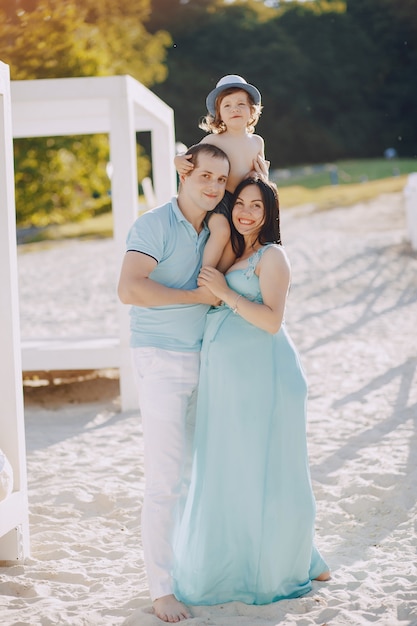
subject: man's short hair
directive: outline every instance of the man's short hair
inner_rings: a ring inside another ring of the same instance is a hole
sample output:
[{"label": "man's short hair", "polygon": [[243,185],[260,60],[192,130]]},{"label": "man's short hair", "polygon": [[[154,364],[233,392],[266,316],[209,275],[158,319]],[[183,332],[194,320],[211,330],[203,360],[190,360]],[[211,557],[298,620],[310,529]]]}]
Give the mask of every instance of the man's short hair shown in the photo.
[{"label": "man's short hair", "polygon": [[212,157],[227,160],[230,168],[230,162],[228,157],[224,151],[216,146],[212,144],[206,143],[199,143],[189,147],[185,154],[188,155],[192,154],[192,158],[188,160],[196,167],[198,166],[198,158],[199,154],[205,154]]}]

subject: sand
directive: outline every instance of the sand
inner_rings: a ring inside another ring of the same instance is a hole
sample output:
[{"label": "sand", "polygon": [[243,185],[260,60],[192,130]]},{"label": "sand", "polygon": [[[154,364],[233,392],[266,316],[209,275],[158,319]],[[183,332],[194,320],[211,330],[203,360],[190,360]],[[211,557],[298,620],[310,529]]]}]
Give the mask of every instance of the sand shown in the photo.
[{"label": "sand", "polygon": [[[293,279],[287,311],[287,324],[301,354],[310,385],[308,439],[313,485],[317,501],[316,542],[332,569],[332,579],[325,583],[313,582],[313,590],[305,597],[256,608],[237,603],[213,607],[193,607],[193,618],[182,623],[194,626],[397,625],[417,625],[416,509],[417,470],[417,257],[407,242],[402,194],[390,194],[363,205],[317,213],[309,205],[282,212],[282,235],[292,263]],[[152,614],[141,551],[139,518],[144,485],[142,433],[137,412],[120,412],[116,372],[99,372],[77,380],[77,372],[60,383],[27,389],[25,394],[31,545],[31,558],[24,563],[0,568],[0,621],[1,625],[159,626],[163,623]],[[116,330],[114,283],[121,261],[115,258],[111,241],[92,241],[19,249],[19,262],[23,336],[65,334],[80,324],[87,334]],[[49,298],[39,299],[39,285],[44,284]],[[60,280],[50,280],[59,265]]]}]

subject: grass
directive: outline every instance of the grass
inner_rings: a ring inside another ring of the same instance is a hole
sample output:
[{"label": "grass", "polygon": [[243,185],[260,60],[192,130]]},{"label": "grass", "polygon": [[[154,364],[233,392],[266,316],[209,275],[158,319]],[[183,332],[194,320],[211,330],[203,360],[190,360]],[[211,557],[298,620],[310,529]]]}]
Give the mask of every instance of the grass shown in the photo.
[{"label": "grass", "polygon": [[366,159],[339,161],[334,163],[317,165],[309,165],[287,169],[279,169],[271,172],[271,177],[280,188],[291,186],[300,186],[312,189],[330,185],[336,176],[338,185],[346,185],[406,175],[417,170],[417,159],[399,159]]},{"label": "grass", "polygon": [[[51,225],[28,234],[21,238],[23,243],[33,243],[75,238],[107,238],[113,236],[113,215],[111,211],[100,215],[77,222],[69,222],[58,225]],[[144,205],[139,203],[139,213]]]},{"label": "grass", "polygon": [[[312,204],[316,210],[326,210],[337,207],[346,206],[368,201],[382,194],[402,192],[407,181],[407,174],[417,170],[417,159],[372,159],[368,160],[343,161],[330,165],[323,165],[299,167],[289,170],[276,170],[271,173],[271,179],[278,184],[281,208],[285,209],[299,205]],[[113,217],[111,212],[81,222],[50,226],[25,239],[25,242],[50,241],[71,238],[90,238],[111,237],[113,233]],[[330,171],[337,171],[338,184],[330,184]]]},{"label": "grass", "polygon": [[402,192],[407,181],[407,175],[359,183],[340,185],[329,185],[312,189],[300,186],[279,187],[280,206],[284,209],[306,204],[313,204],[316,210],[322,210],[331,209],[336,207],[349,206],[362,202],[366,202],[380,195],[388,193]]},{"label": "grass", "polygon": [[[282,209],[304,204],[313,204],[317,210],[330,209],[339,206],[347,206],[366,201],[385,193],[402,192],[406,183],[408,174],[417,170],[417,159],[366,159],[358,160],[342,161],[332,164],[298,167],[291,170],[275,170],[270,177],[278,184]],[[330,184],[337,178],[337,184]]]},{"label": "grass", "polygon": [[113,234],[113,214],[109,212],[78,222],[70,222],[60,225],[56,225],[50,226],[38,233],[40,240],[49,239],[56,240],[54,239],[77,238],[81,237],[88,238],[100,238],[111,237]]}]

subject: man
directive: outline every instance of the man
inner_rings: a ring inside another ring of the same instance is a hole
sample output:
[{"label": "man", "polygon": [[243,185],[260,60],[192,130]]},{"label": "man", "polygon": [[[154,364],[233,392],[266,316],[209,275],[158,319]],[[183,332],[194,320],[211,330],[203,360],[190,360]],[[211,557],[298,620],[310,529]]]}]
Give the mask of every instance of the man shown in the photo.
[{"label": "man", "polygon": [[226,154],[214,145],[200,144],[188,149],[194,167],[189,174],[181,175],[178,196],[165,205],[149,211],[135,221],[127,237],[127,250],[121,270],[118,292],[121,302],[131,305],[131,343],[137,378],[145,445],[145,492],[142,516],[142,541],[151,597],[156,615],[165,622],[177,622],[191,616],[188,610],[172,593],[173,538],[188,486],[192,428],[199,369],[199,354],[207,310],[211,304],[216,304],[211,293],[204,288],[197,288],[197,278],[209,231],[204,221],[207,213],[215,208],[224,195],[230,165]]}]

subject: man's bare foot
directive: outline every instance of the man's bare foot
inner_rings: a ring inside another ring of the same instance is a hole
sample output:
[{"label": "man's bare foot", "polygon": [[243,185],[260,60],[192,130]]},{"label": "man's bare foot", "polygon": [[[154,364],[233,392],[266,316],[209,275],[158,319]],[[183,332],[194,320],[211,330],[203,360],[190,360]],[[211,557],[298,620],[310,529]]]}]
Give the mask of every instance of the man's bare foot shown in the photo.
[{"label": "man's bare foot", "polygon": [[331,575],[329,571],[325,571],[314,579],[314,580],[321,581],[328,581],[331,577]]},{"label": "man's bare foot", "polygon": [[153,605],[154,611],[158,618],[166,622],[175,623],[192,617],[186,606],[175,598],[174,594],[163,596],[153,601]]}]

